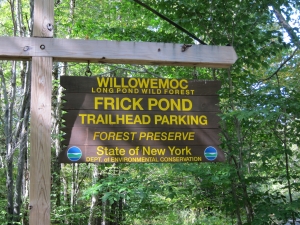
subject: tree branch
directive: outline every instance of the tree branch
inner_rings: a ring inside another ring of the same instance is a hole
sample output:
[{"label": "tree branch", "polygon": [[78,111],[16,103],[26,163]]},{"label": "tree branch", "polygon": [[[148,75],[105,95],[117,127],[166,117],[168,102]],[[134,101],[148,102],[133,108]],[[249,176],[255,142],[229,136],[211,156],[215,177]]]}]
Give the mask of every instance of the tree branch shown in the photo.
[{"label": "tree branch", "polygon": [[280,10],[280,8],[276,8],[273,6],[272,6],[274,13],[278,20],[280,25],[284,28],[290,37],[292,42],[298,47],[296,48],[300,48],[300,42],[299,38],[292,28],[283,16]]},{"label": "tree branch", "polygon": [[289,57],[284,60],[273,74],[268,77],[264,79],[261,79],[259,83],[263,82],[264,81],[269,80],[279,72],[284,66],[284,65],[292,59],[296,53],[298,49],[298,46]]}]

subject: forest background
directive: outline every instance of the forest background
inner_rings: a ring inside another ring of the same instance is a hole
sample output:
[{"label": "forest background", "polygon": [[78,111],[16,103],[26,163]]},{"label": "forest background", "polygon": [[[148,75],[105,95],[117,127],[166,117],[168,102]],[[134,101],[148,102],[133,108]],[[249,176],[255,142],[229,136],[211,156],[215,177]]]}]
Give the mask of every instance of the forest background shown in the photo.
[{"label": "forest background", "polygon": [[[53,67],[52,131],[52,155],[51,224],[75,224],[106,225],[129,224],[141,225],[152,224],[188,225],[193,224],[287,224],[295,224],[300,212],[300,169],[299,156],[300,68],[299,39],[300,3],[296,1],[212,0],[208,1],[184,0],[143,0],[146,4],[187,30],[209,45],[232,45],[239,58],[230,69],[101,64],[90,64],[92,76],[181,78],[203,80],[219,80],[223,83],[220,92],[221,124],[222,132],[220,137],[226,157],[226,163],[120,164],[58,164],[57,157],[62,148],[61,143],[64,135],[59,131],[62,124],[61,100],[62,90],[59,84],[59,76],[85,76],[88,63],[68,63],[54,62]],[[1,60],[0,65],[0,175],[0,224],[28,224],[28,197],[30,142],[30,85],[31,63],[27,61],[11,61]],[[162,42],[173,43],[200,44],[189,36],[132,0],[67,0],[55,0],[55,38]],[[32,37],[33,0],[0,0],[0,36]]]}]

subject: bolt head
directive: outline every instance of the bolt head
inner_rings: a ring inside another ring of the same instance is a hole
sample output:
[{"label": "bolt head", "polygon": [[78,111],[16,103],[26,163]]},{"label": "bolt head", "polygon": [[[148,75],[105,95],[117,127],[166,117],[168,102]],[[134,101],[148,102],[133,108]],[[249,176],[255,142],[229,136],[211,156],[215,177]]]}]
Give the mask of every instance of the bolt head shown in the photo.
[{"label": "bolt head", "polygon": [[50,23],[47,24],[47,29],[50,31],[54,30],[53,29],[53,25]]}]

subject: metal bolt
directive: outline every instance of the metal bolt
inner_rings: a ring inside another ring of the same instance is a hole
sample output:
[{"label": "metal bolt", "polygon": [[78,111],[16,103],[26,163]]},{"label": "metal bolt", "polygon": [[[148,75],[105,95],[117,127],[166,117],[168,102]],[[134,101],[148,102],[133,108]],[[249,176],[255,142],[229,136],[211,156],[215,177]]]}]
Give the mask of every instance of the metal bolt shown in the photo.
[{"label": "metal bolt", "polygon": [[47,29],[50,31],[54,30],[53,29],[53,25],[50,23],[47,24]]},{"label": "metal bolt", "polygon": [[45,49],[45,45],[41,44],[43,45],[40,45],[40,49],[43,50]]},{"label": "metal bolt", "polygon": [[23,51],[28,51],[29,50],[29,46],[25,46],[23,49]]}]

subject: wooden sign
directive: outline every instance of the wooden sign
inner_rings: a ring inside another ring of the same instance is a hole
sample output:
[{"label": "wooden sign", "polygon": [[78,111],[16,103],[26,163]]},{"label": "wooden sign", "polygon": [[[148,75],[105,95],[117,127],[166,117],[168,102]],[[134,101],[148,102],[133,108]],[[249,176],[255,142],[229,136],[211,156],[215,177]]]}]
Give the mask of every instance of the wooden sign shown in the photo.
[{"label": "wooden sign", "polygon": [[[32,60],[31,113],[31,133],[30,137],[31,141],[30,162],[30,196],[29,207],[30,211],[29,224],[39,224],[50,225],[50,203],[51,175],[50,171],[51,159],[50,155],[51,149],[51,122],[49,118],[51,117],[51,85],[52,64],[53,60],[69,62],[73,61],[78,62],[117,63],[147,65],[145,64],[156,65],[194,66],[218,68],[230,68],[233,63],[237,60],[237,56],[232,46],[216,46],[194,45],[190,47],[187,51],[181,51],[184,45],[169,43],[131,42],[66,39],[57,39],[53,38],[54,10],[54,0],[34,0],[33,38],[17,37],[0,37],[0,59],[9,60]],[[84,157],[87,162],[93,161],[84,153],[91,153],[95,152],[94,147],[84,146],[73,147],[72,145],[67,152],[62,153],[60,158],[61,162],[71,162],[76,161],[70,155],[80,156],[80,163]],[[93,84],[94,80],[79,79],[79,77],[75,79],[61,80],[71,84],[66,86],[70,92],[75,91],[86,93],[83,87],[89,88],[89,82]],[[214,86],[199,84],[198,89],[205,90],[204,93],[209,93],[213,90]],[[176,90],[171,88],[174,94],[188,95],[191,94],[182,89]],[[222,161],[224,157],[223,153],[218,150],[217,160]],[[150,158],[144,157],[140,157],[134,162],[140,162]],[[127,157],[115,158],[126,162],[126,159],[134,159]],[[189,88],[197,92],[197,90],[192,88],[193,84],[189,83]],[[88,81],[86,84],[82,83],[76,83],[76,81]],[[117,91],[116,87],[111,87],[113,92]],[[209,153],[212,148],[208,147],[208,150],[203,150]],[[73,122],[66,119],[66,124]],[[78,153],[80,149],[84,149],[82,153]],[[153,149],[150,154],[157,152]],[[202,158],[194,161],[201,161],[203,157]],[[203,149],[198,148],[202,153]],[[107,156],[107,160],[112,159]],[[213,156],[208,159],[213,160]],[[66,155],[70,156],[65,159]]]},{"label": "wooden sign", "polygon": [[98,77],[66,77],[61,77],[61,85],[65,88],[63,110],[67,112],[63,116],[64,126],[61,130],[65,133],[63,142],[64,148],[59,157],[61,163],[84,162],[111,163],[116,162],[120,163],[155,162],[215,162],[224,161],[224,154],[219,147],[219,116],[218,97],[217,93],[221,85],[219,81],[190,81],[183,79],[161,79]]}]

